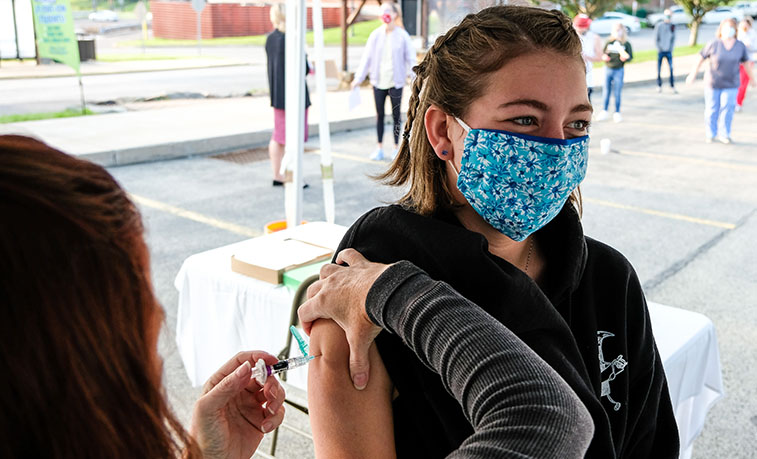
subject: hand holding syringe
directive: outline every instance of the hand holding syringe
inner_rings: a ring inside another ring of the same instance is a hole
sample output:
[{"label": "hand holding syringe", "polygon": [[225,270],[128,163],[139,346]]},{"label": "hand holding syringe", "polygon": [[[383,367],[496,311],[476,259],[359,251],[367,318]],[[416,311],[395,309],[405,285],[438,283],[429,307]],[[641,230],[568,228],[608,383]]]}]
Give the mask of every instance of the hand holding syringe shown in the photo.
[{"label": "hand holding syringe", "polygon": [[304,355],[278,361],[272,365],[266,365],[262,359],[259,359],[252,370],[252,377],[256,379],[261,386],[264,385],[269,376],[303,366],[317,356],[308,356],[308,346],[304,339],[293,325],[289,328],[292,334],[297,341],[300,349]]}]

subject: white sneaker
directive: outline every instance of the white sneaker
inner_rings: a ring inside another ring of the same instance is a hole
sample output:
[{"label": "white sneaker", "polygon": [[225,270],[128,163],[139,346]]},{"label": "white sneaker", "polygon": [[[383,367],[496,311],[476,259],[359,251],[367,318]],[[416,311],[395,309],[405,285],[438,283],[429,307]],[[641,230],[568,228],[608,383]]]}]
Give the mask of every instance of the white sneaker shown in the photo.
[{"label": "white sneaker", "polygon": [[399,148],[394,148],[392,151],[391,155],[388,159],[391,161],[393,161],[396,157],[398,153]]},{"label": "white sneaker", "polygon": [[740,105],[736,105],[735,108],[735,112],[737,113],[742,111],[742,106]]},{"label": "white sneaker", "polygon": [[728,137],[727,137],[720,136],[716,139],[720,142],[724,144],[731,144],[732,142],[730,138]]},{"label": "white sneaker", "polygon": [[377,148],[368,158],[374,161],[382,161],[384,158],[384,153],[382,149],[381,148]]},{"label": "white sneaker", "polygon": [[609,114],[608,111],[604,110],[602,110],[597,116],[597,121],[603,121],[608,119],[609,118]]},{"label": "white sneaker", "polygon": [[615,112],[613,115],[613,121],[616,123],[618,123],[622,122],[623,118],[620,112]]},{"label": "white sneaker", "polygon": [[662,93],[662,88],[663,87],[659,86],[657,88],[657,93]]}]

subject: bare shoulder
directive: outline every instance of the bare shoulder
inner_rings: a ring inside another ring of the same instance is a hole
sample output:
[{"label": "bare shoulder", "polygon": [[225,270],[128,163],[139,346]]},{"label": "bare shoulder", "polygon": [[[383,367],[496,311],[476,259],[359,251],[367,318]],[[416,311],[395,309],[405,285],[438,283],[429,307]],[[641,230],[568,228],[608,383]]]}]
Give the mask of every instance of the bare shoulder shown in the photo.
[{"label": "bare shoulder", "polygon": [[363,457],[390,458],[395,456],[391,402],[392,384],[375,345],[370,349],[370,379],[366,388],[361,391],[355,389],[350,378],[349,369],[349,347],[343,330],[333,321],[321,319],[315,322],[311,331],[310,347],[312,355],[321,355],[308,365],[308,402],[316,456],[332,458]]}]

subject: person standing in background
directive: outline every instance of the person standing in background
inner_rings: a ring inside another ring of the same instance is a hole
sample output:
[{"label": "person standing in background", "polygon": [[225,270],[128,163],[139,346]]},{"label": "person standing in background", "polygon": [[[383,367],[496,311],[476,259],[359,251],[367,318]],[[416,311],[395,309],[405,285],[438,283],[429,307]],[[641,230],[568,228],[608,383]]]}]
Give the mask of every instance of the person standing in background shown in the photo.
[{"label": "person standing in background", "polygon": [[739,24],[737,39],[746,45],[747,50],[750,54],[751,61],[742,63],[740,67],[740,83],[737,95],[735,112],[741,112],[747,88],[747,86],[751,80],[744,67],[749,66],[753,75],[754,61],[757,57],[757,33],[754,29],[752,19],[746,16]]},{"label": "person standing in background", "polygon": [[661,67],[663,58],[667,60],[670,71],[670,85],[673,93],[677,95],[677,91],[674,85],[674,79],[672,59],[672,53],[674,48],[675,36],[675,25],[671,23],[672,13],[670,9],[664,9],[664,21],[656,24],[654,30],[656,47],[658,52],[657,57],[657,92],[661,94],[662,88]]},{"label": "person standing in background", "polygon": [[377,115],[377,149],[370,155],[370,159],[379,161],[384,159],[383,143],[384,125],[384,107],[387,95],[389,96],[392,108],[394,148],[388,159],[394,159],[399,148],[400,118],[400,108],[403,89],[407,75],[412,77],[412,68],[416,62],[415,51],[408,33],[401,27],[397,27],[396,20],[399,15],[399,10],[396,4],[392,2],[384,2],[381,6],[381,19],[384,24],[374,30],[368,38],[360,66],[352,85],[353,89],[358,86],[370,73],[370,81],[373,86],[374,98]]},{"label": "person standing in background", "polygon": [[622,122],[622,116],[620,112],[621,100],[621,94],[624,82],[624,65],[631,60],[633,56],[631,44],[627,40],[627,32],[622,23],[617,23],[614,27],[609,39],[604,47],[602,59],[606,64],[605,73],[605,82],[603,90],[603,109],[600,113],[597,119],[601,121],[609,118],[608,108],[611,94],[615,97],[615,112],[613,115],[613,121],[617,123]]},{"label": "person standing in background", "polygon": [[582,46],[582,56],[584,60],[586,68],[586,80],[588,91],[589,100],[591,101],[591,97],[593,90],[593,77],[592,72],[594,62],[602,62],[602,44],[598,35],[589,29],[592,21],[586,14],[579,14],[574,17],[573,24],[581,40]]},{"label": "person standing in background", "polygon": [[[705,112],[706,142],[711,143],[716,136],[721,143],[731,144],[731,126],[736,103],[736,99],[740,81],[739,74],[740,64],[750,61],[746,46],[736,39],[737,22],[729,17],[721,22],[716,34],[716,38],[707,44],[700,52],[699,59],[686,79],[686,84],[692,84],[695,80],[701,66],[707,59],[709,64],[705,76]],[[754,79],[750,65],[743,68],[750,80]],[[754,87],[756,81],[750,81]]]},{"label": "person standing in background", "polygon": [[[285,151],[286,136],[285,113],[285,26],[286,22],[285,9],[285,3],[280,3],[270,6],[270,19],[275,29],[267,37],[265,47],[267,58],[267,66],[270,98],[274,113],[274,127],[272,137],[269,143],[269,155],[271,162],[273,174],[273,186],[283,186],[286,178],[281,172],[281,166]],[[304,138],[307,142],[308,134],[307,109],[311,104],[307,85],[305,85],[305,124]],[[306,61],[306,74],[310,71]]]}]

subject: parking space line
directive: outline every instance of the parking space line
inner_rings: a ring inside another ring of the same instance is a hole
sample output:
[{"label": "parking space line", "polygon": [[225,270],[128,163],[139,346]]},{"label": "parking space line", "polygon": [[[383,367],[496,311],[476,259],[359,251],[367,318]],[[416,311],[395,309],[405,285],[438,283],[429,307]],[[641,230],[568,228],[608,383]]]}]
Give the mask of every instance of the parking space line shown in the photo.
[{"label": "parking space line", "polygon": [[620,154],[634,156],[647,157],[652,158],[686,162],[715,167],[733,170],[757,172],[757,166],[755,165],[729,163],[725,162],[698,158],[693,158],[675,155],[662,154],[624,150],[619,150]]},{"label": "parking space line", "polygon": [[736,228],[735,224],[728,223],[692,217],[681,214],[667,212],[627,205],[593,198],[583,197],[583,201],[599,205],[651,215],[676,220],[684,221],[697,224],[727,229],[731,230]]},{"label": "parking space line", "polygon": [[168,204],[130,193],[129,194],[130,198],[138,204],[168,213],[183,218],[201,223],[237,234],[249,237],[257,237],[262,235],[262,231],[257,231],[251,228],[218,219]]},{"label": "parking space line", "polygon": [[[388,164],[388,161],[376,161],[356,156],[343,153],[331,152],[332,157],[342,159],[369,164],[378,164],[376,165],[384,164]],[[316,149],[310,152],[320,155],[321,153],[321,149]]]}]

